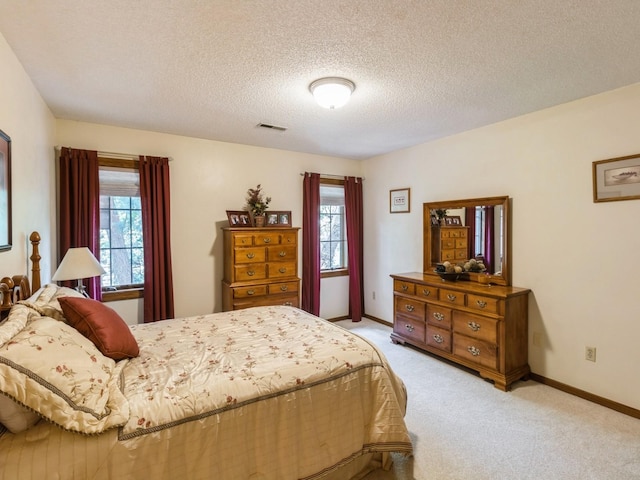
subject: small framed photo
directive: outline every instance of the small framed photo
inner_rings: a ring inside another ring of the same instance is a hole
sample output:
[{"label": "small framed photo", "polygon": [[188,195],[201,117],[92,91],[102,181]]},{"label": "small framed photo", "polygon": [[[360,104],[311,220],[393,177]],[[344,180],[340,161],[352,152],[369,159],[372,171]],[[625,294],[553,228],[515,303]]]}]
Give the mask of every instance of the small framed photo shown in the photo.
[{"label": "small framed photo", "polygon": [[628,156],[620,157],[593,162],[593,202],[599,202],[618,201],[623,200],[640,199],[640,154]]},{"label": "small framed photo", "polygon": [[449,216],[445,217],[445,225],[448,226],[460,226],[462,225],[461,218],[460,216]]},{"label": "small framed photo", "polygon": [[291,211],[271,211],[266,214],[266,227],[291,227]]},{"label": "small framed photo", "polygon": [[226,211],[230,227],[251,227],[252,225],[251,218],[248,211],[232,211],[228,210]]},{"label": "small framed photo", "polygon": [[410,188],[404,188],[402,189],[390,190],[390,213],[406,213],[410,212]]}]

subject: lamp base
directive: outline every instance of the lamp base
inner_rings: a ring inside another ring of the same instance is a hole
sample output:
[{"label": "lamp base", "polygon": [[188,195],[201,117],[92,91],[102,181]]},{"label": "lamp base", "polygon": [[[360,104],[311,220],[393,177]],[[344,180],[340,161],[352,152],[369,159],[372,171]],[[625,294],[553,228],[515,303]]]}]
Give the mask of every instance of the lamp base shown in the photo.
[{"label": "lamp base", "polygon": [[75,286],[75,290],[79,292],[81,294],[86,298],[90,298],[82,281],[82,279],[78,279],[77,282],[78,282],[76,288]]}]

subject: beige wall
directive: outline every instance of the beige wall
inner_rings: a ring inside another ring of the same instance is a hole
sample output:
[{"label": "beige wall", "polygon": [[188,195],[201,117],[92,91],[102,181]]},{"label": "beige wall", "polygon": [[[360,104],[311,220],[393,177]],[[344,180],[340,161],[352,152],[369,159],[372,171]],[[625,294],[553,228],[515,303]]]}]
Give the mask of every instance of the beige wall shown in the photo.
[{"label": "beige wall", "polygon": [[[529,362],[535,373],[635,408],[640,408],[640,384],[636,370],[640,362],[637,340],[640,336],[640,313],[638,268],[640,200],[592,203],[592,161],[640,153],[640,84],[638,84],[362,162],[365,179],[365,300],[367,313],[388,320],[392,319],[392,282],[388,274],[422,270],[422,203],[428,201],[503,195],[512,196],[513,285],[530,288]],[[387,214],[389,189],[411,187],[411,214]],[[597,363],[585,362],[585,346],[597,347]],[[543,340],[542,346],[532,346],[532,333],[539,333]]]},{"label": "beige wall", "polygon": [[52,147],[55,133],[55,120],[2,35],[0,33],[0,60],[2,81],[0,91],[0,129],[11,137],[12,161],[12,204],[13,248],[9,251],[0,252],[0,276],[19,274],[27,270],[28,238],[32,231],[40,231],[43,238],[41,246],[42,268],[48,272],[53,250],[50,233],[54,225],[55,210],[50,198],[54,195]]},{"label": "beige wall", "polygon": [[[360,162],[329,157],[191,138],[144,131],[62,120],[57,121],[57,140],[60,146],[91,149],[109,152],[167,156],[172,159],[170,164],[171,176],[172,251],[176,316],[186,316],[221,311],[222,239],[220,228],[228,224],[225,210],[243,209],[247,189],[261,183],[266,194],[272,197],[271,210],[292,210],[292,225],[300,228],[302,219],[302,178],[299,173],[306,171],[345,175],[360,175]],[[327,318],[342,316],[349,312],[342,279],[328,279],[322,282],[321,315]],[[142,309],[139,301],[109,303],[131,324],[142,319]]]}]

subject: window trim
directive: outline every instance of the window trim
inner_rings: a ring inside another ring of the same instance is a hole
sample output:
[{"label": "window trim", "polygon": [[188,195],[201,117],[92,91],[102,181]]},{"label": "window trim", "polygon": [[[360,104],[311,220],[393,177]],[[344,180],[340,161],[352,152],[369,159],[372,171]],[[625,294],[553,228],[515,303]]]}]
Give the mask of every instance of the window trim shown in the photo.
[{"label": "window trim", "polygon": [[[334,269],[320,270],[320,278],[330,278],[344,276],[349,276],[348,264],[347,260],[347,265],[343,268]],[[325,178],[321,177],[320,182],[321,185],[342,186],[344,190],[345,181],[342,179]],[[348,246],[348,241],[346,238],[346,225],[345,227],[345,241]],[[319,215],[318,218],[319,221]]]},{"label": "window trim", "polygon": [[[123,288],[113,290],[102,288],[102,301],[106,302],[131,299],[142,298],[144,297],[144,284],[135,284],[133,285],[128,285]],[[139,172],[139,167],[140,161],[137,159],[124,159],[98,156],[98,161],[99,167],[114,167],[131,169]]]}]

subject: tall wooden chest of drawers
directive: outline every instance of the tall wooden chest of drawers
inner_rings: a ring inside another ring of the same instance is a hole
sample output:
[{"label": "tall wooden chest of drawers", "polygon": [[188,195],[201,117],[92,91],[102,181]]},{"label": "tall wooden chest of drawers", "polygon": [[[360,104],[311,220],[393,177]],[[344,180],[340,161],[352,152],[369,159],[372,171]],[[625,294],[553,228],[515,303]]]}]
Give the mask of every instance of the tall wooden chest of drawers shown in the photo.
[{"label": "tall wooden chest of drawers", "polygon": [[432,247],[432,257],[441,263],[447,261],[454,263],[464,261],[475,256],[475,252],[469,253],[469,246],[471,239],[468,238],[469,227],[463,226],[433,226],[431,231]]},{"label": "tall wooden chest of drawers", "polygon": [[234,310],[256,306],[283,305],[299,307],[300,278],[298,276],[298,228],[223,228],[224,256],[224,277],[222,283],[222,298],[224,311]]},{"label": "tall wooden chest of drawers", "polygon": [[394,343],[407,343],[476,371],[483,377],[494,381],[495,387],[506,391],[515,380],[528,377],[530,370],[528,363],[528,289],[507,286],[485,285],[470,281],[447,282],[441,280],[438,276],[420,273],[390,275],[394,280],[394,325],[391,337]]}]

